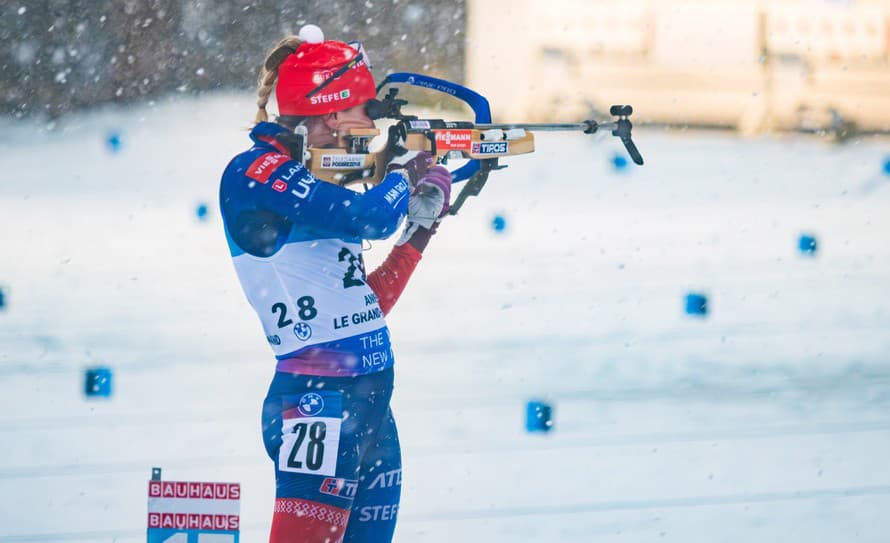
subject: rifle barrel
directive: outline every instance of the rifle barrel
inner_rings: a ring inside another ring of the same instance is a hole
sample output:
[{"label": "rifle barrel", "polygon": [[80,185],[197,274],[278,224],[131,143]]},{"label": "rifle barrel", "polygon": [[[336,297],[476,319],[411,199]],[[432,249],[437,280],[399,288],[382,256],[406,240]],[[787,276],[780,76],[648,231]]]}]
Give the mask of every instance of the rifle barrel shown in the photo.
[{"label": "rifle barrel", "polygon": [[589,131],[591,124],[601,130],[612,130],[617,127],[617,123],[598,123],[595,121],[587,121],[580,123],[515,123],[493,124],[475,124],[474,127],[479,130],[496,129],[525,129],[531,131]]},{"label": "rifle barrel", "polygon": [[475,127],[480,130],[493,129],[526,129],[532,131],[565,131],[582,130],[586,128],[586,125],[582,123],[506,123],[502,124],[476,124]]}]

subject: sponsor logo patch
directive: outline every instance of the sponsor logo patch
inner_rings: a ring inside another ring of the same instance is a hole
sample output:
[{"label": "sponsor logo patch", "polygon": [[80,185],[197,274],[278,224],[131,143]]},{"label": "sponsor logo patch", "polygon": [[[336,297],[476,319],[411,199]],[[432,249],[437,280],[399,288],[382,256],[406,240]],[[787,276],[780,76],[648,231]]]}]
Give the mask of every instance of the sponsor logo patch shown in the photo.
[{"label": "sponsor logo patch", "polygon": [[267,183],[270,177],[279,165],[289,160],[289,156],[282,154],[273,152],[269,152],[262,155],[255,160],[247,169],[246,174],[248,177],[263,184]]},{"label": "sponsor logo patch", "polygon": [[214,499],[235,500],[240,499],[240,483],[215,483],[193,482],[163,481],[149,481],[148,498],[184,498],[205,500]]},{"label": "sponsor logo patch", "polygon": [[274,181],[271,187],[274,190],[278,192],[282,192],[286,191],[288,187],[286,183],[279,179]]},{"label": "sponsor logo patch", "polygon": [[323,94],[315,95],[310,98],[311,104],[315,105],[319,104],[335,102],[348,99],[350,96],[350,89],[345,89],[341,91]]},{"label": "sponsor logo patch", "polygon": [[296,337],[302,341],[306,341],[311,338],[312,334],[312,330],[310,325],[304,322],[299,322],[294,326],[293,331]]},{"label": "sponsor logo patch", "polygon": [[472,130],[444,130],[442,131],[435,131],[436,150],[469,150],[472,142]]},{"label": "sponsor logo patch", "polygon": [[334,155],[322,155],[322,168],[327,169],[348,169],[363,168],[366,155],[358,154],[336,154]]},{"label": "sponsor logo patch", "polygon": [[341,478],[334,478],[330,477],[324,479],[319,489],[320,492],[325,494],[347,498],[354,498],[356,493],[358,481]]},{"label": "sponsor logo patch", "polygon": [[193,530],[222,531],[232,531],[239,530],[240,520],[239,516],[233,515],[220,515],[185,513],[159,513],[153,512],[148,514],[148,528],[169,528]]},{"label": "sponsor logo patch", "polygon": [[473,142],[472,145],[471,153],[477,155],[485,155],[508,154],[508,142]]},{"label": "sponsor logo patch", "polygon": [[310,417],[318,415],[324,408],[324,400],[322,396],[316,393],[309,392],[303,395],[299,401],[298,408],[303,415]]},{"label": "sponsor logo patch", "polygon": [[396,486],[401,486],[402,482],[402,469],[396,469],[377,474],[371,482],[368,488],[370,489],[381,488],[388,488]]}]

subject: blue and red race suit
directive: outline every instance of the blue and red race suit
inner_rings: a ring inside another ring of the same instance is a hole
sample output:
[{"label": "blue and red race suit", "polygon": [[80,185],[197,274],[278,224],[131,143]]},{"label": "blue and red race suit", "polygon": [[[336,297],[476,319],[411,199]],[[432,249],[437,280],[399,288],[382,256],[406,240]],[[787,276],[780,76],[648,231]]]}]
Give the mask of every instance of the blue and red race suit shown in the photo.
[{"label": "blue and red race suit", "polygon": [[292,159],[290,129],[274,123],[257,123],[250,135],[255,145],[229,162],[221,180],[220,205],[231,256],[245,294],[258,315],[277,360],[276,372],[264,403],[262,419],[264,444],[276,467],[276,502],[271,539],[274,543],[318,541],[390,541],[395,526],[401,480],[401,461],[398,439],[389,404],[392,391],[393,355],[384,316],[396,302],[422,254],[410,244],[397,245],[379,268],[366,275],[362,255],[362,240],[387,238],[396,231],[406,212],[410,186],[404,172],[390,172],[379,185],[361,193],[318,180],[300,163]]}]

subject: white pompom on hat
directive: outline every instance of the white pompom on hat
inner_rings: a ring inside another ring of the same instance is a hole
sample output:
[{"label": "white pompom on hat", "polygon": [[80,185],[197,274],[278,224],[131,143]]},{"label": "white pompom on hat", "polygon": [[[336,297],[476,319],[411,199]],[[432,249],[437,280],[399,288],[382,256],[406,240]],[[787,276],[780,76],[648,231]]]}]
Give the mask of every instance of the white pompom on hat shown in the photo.
[{"label": "white pompom on hat", "polygon": [[324,35],[320,27],[312,24],[307,24],[302,27],[298,33],[298,37],[302,42],[311,43],[320,43],[324,41]]}]

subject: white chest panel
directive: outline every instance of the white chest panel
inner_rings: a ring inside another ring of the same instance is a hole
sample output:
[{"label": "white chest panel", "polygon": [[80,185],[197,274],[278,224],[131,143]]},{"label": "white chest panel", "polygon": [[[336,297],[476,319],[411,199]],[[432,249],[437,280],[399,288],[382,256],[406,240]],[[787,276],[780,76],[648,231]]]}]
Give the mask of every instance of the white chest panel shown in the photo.
[{"label": "white chest panel", "polygon": [[286,243],[274,256],[263,258],[241,253],[234,257],[234,264],[247,298],[259,316],[269,342],[277,357],[281,358],[310,346],[334,342],[363,334],[382,328],[385,324],[376,296],[367,283],[361,253],[361,245],[336,239],[319,239]]}]

